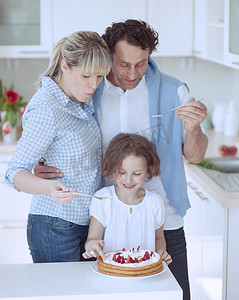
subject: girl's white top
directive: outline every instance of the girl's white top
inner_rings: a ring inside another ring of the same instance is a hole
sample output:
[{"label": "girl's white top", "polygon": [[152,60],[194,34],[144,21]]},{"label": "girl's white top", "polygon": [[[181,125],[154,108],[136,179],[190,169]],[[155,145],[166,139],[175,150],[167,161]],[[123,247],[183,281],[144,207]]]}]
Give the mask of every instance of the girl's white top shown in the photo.
[{"label": "girl's white top", "polygon": [[152,192],[145,190],[146,194],[142,202],[136,205],[128,205],[119,200],[115,192],[115,186],[110,186],[101,189],[94,194],[101,197],[114,196],[105,200],[99,200],[93,197],[90,208],[90,214],[96,218],[104,227],[104,238],[105,245],[103,249],[104,252],[110,251],[114,251],[118,249],[129,249],[136,248],[139,246],[143,249],[148,249],[155,252],[155,231],[162,226],[165,218],[165,209],[162,197],[154,192]]}]

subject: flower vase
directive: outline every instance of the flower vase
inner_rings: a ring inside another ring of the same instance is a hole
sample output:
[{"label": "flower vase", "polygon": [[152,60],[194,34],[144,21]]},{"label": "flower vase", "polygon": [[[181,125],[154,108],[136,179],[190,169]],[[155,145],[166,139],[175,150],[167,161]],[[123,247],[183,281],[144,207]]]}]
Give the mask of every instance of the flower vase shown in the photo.
[{"label": "flower vase", "polygon": [[2,136],[4,145],[5,144],[12,144],[16,143],[17,139],[17,127],[15,127],[11,129],[11,132],[7,133],[6,133],[2,131]]},{"label": "flower vase", "polygon": [[6,113],[7,112],[3,112],[5,111],[1,112],[1,121],[2,135],[3,143],[6,144],[12,144],[16,143],[17,139],[17,127],[11,127],[9,123],[7,122],[3,124],[2,122]]}]

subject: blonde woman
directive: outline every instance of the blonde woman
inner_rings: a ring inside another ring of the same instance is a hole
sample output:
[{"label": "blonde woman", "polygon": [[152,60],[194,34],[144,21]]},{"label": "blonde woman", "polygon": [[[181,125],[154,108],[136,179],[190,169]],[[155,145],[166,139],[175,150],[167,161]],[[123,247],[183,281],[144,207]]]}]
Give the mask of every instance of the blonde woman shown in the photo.
[{"label": "blonde woman", "polygon": [[[9,166],[6,176],[7,183],[18,190],[28,193],[33,194],[28,220],[27,235],[30,252],[34,263],[45,262],[80,261],[82,250],[81,246],[84,242],[88,231],[90,198],[78,195],[76,191],[86,192],[92,194],[101,187],[101,174],[100,170],[101,158],[101,137],[100,130],[93,116],[94,108],[91,97],[104,76],[109,73],[111,66],[111,58],[106,44],[96,32],[76,32],[68,37],[60,40],[53,49],[52,58],[48,68],[39,78],[37,84],[38,90],[29,103],[23,117],[23,133]],[[42,156],[47,160],[47,164],[57,166],[64,174],[64,178],[49,180],[40,178],[33,175],[32,170]]]}]

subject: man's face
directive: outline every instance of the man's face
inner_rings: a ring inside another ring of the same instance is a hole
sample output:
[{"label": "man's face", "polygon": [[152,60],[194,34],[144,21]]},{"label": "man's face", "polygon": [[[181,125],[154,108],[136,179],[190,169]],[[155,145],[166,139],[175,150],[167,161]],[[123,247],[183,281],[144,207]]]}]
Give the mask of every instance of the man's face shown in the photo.
[{"label": "man's face", "polygon": [[143,76],[146,72],[148,64],[149,56],[149,50],[142,50],[142,48],[128,44],[126,40],[123,40],[118,42],[115,46],[115,51],[112,57],[112,69],[107,77],[110,82],[114,85],[119,87],[124,90],[130,90],[136,87]]}]

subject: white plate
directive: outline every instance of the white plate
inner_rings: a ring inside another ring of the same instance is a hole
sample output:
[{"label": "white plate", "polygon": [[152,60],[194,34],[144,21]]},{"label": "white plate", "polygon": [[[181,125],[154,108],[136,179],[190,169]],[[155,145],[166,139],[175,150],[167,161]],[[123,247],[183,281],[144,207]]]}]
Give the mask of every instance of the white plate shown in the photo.
[{"label": "white plate", "polygon": [[163,261],[163,270],[160,272],[156,274],[146,276],[134,277],[129,277],[113,276],[101,273],[98,269],[97,262],[97,261],[91,264],[91,270],[97,274],[98,274],[105,277],[113,279],[121,280],[126,281],[135,281],[142,280],[153,277],[157,276],[165,272],[168,268],[167,264]]}]

